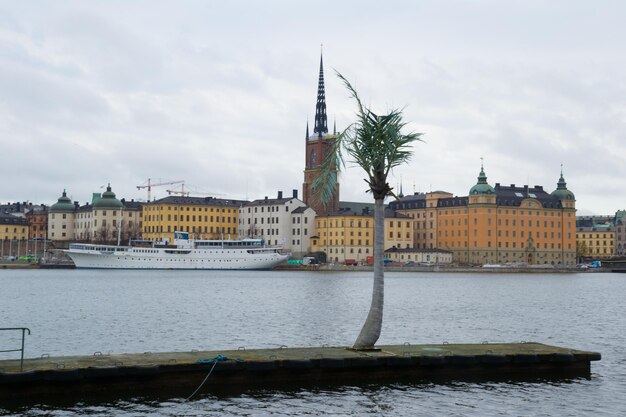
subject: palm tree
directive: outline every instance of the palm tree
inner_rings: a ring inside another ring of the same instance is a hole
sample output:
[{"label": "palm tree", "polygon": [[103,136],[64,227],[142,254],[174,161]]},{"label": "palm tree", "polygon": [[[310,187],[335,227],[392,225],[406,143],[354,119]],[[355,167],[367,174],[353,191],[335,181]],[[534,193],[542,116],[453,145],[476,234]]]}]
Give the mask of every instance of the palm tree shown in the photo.
[{"label": "palm tree", "polygon": [[407,125],[403,120],[401,110],[393,110],[387,115],[378,115],[363,105],[356,90],[338,71],[337,76],[341,79],[357,104],[357,120],[338,136],[321,166],[318,178],[313,185],[313,189],[323,203],[329,202],[336,185],[337,173],[345,163],[342,152],[350,156],[353,162],[362,168],[367,176],[366,181],[375,201],[374,220],[374,283],[370,311],[353,348],[361,350],[373,349],[380,336],[382,326],[384,299],[384,201],[387,196],[394,196],[392,189],[386,181],[390,170],[407,162],[412,155],[410,147],[414,141],[421,141],[421,133],[402,134],[401,130]]}]

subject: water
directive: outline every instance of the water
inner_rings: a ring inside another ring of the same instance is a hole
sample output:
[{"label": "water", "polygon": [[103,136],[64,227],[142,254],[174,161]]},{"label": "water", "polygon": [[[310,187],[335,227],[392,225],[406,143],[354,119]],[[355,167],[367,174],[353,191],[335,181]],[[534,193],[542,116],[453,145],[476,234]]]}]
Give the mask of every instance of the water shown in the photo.
[{"label": "water", "polygon": [[[508,274],[386,273],[385,320],[380,344],[534,341],[603,353],[602,361],[592,363],[592,378],[556,381],[425,384],[383,384],[359,386],[310,387],[290,390],[260,389],[229,395],[200,395],[190,402],[183,402],[179,395],[152,397],[134,395],[97,401],[78,399],[72,403],[0,407],[0,415],[55,416],[182,416],[363,416],[588,416],[626,416],[626,320],[623,303],[626,292],[626,274]],[[26,342],[26,356],[138,352],[209,350],[290,346],[350,345],[355,339],[369,307],[372,283],[371,273],[352,272],[338,273],[223,271],[156,271],[0,270],[0,327],[29,327],[32,331]],[[0,334],[0,351],[20,344],[17,337]]]}]

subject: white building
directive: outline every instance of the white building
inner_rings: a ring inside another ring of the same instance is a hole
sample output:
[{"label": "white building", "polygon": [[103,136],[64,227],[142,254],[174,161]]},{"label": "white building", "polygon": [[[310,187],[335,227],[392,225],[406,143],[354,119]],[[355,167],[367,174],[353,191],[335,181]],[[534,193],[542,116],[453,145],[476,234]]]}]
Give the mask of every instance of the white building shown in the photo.
[{"label": "white building", "polygon": [[64,189],[62,196],[58,198],[58,202],[51,206],[48,212],[48,239],[55,241],[67,241],[74,240],[74,217],[77,204],[72,203],[71,199],[67,195],[66,191]]},{"label": "white building", "polygon": [[280,190],[276,199],[265,198],[246,203],[239,209],[239,238],[261,238],[271,245],[280,245],[287,251],[291,251],[293,258],[300,258],[310,251],[310,238],[314,233],[314,226],[315,212],[297,197],[297,190],[293,190],[292,197],[283,198],[283,194]]},{"label": "white building", "polygon": [[118,235],[124,242],[130,238],[141,238],[142,203],[131,201],[118,200],[109,185],[104,193],[94,193],[92,204],[86,204],[80,207],[77,202],[73,203],[67,196],[65,191],[55,204],[50,207],[48,215],[48,236],[51,241],[87,241],[112,243],[117,241]]}]

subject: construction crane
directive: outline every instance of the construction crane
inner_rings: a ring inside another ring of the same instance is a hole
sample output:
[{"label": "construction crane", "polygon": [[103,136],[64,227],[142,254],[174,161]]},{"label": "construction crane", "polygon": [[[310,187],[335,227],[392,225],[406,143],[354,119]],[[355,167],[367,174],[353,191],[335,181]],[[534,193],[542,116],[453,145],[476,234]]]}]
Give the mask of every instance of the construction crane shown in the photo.
[{"label": "construction crane", "polygon": [[165,190],[167,191],[169,195],[174,194],[185,196],[189,197],[191,194],[196,195],[220,196],[224,196],[226,194],[213,193],[205,192],[193,191],[189,191],[184,189],[184,183],[180,190]]},{"label": "construction crane", "polygon": [[155,183],[152,182],[150,178],[149,177],[145,184],[139,185],[137,187],[138,190],[145,188],[147,188],[147,201],[150,202],[151,198],[151,188],[157,186],[167,185],[178,184],[184,184],[184,180],[168,181],[162,181]]}]

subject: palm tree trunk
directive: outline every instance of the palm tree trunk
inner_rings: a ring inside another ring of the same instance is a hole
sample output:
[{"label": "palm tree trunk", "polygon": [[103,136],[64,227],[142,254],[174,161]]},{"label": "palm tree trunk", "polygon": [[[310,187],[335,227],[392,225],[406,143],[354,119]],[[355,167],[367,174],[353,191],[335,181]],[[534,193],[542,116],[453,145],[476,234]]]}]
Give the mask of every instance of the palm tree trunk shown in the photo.
[{"label": "palm tree trunk", "polygon": [[380,337],[383,318],[384,294],[384,199],[375,199],[374,224],[374,280],[371,306],[366,320],[356,341],[353,346],[354,349],[364,350],[367,349],[373,349],[375,344]]}]

